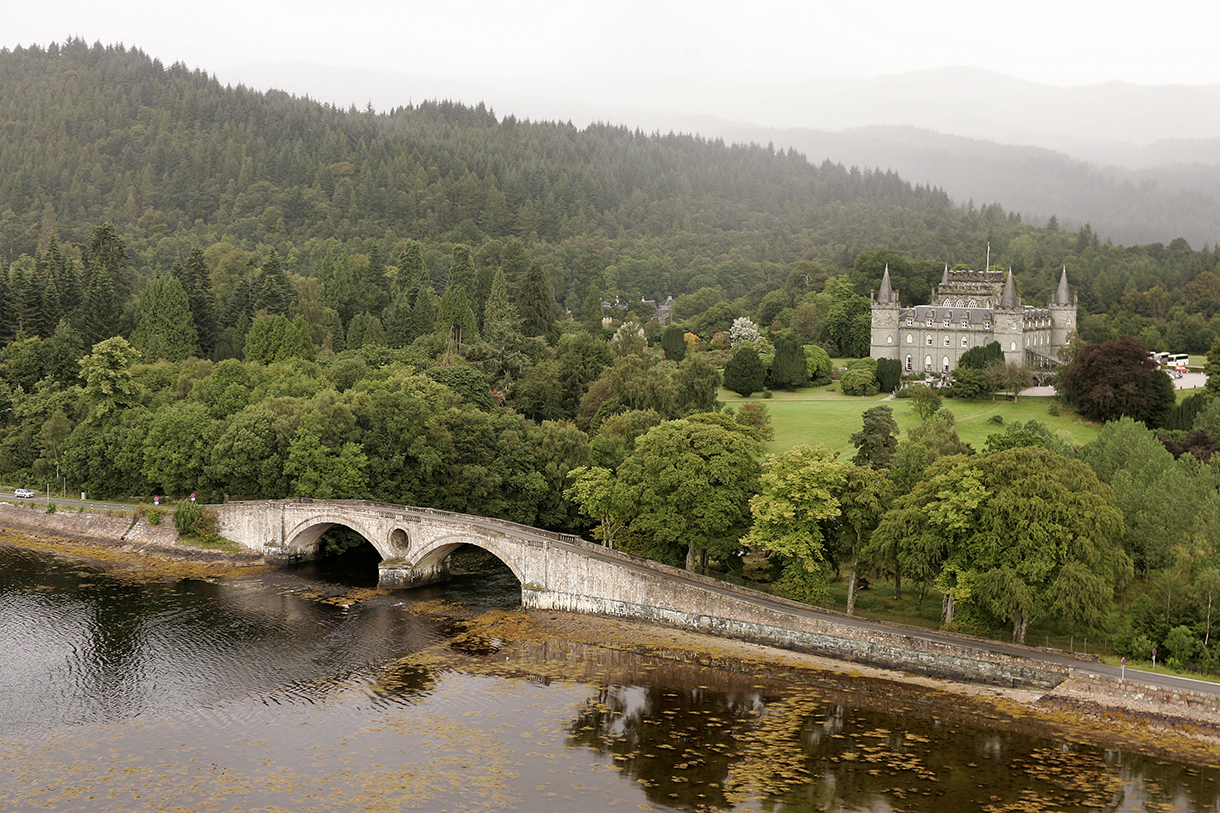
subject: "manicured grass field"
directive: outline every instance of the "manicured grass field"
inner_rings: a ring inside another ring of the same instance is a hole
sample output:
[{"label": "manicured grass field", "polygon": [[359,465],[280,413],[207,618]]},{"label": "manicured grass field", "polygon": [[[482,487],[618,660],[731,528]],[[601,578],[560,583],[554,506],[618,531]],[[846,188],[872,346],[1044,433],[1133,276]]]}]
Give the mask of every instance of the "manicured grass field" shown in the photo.
[{"label": "manicured grass field", "polygon": [[[727,390],[721,390],[720,401],[734,407],[746,402],[764,404],[770,412],[775,438],[763,446],[766,453],[778,453],[799,444],[822,445],[840,453],[841,459],[849,459],[856,453],[849,436],[862,428],[862,412],[883,402],[890,406],[901,431],[919,423],[909,400],[899,399],[884,401],[883,395],[866,398],[845,396],[837,392],[837,382],[828,387],[807,388],[794,392],[777,392],[770,400],[755,396],[747,400]],[[1000,399],[977,401],[944,399],[943,406],[953,412],[961,439],[981,451],[989,434],[1005,431],[1005,426],[1017,421],[1039,420],[1055,431],[1067,431],[1076,445],[1082,445],[1096,438],[1101,426],[1082,419],[1066,407],[1059,405],[1060,416],[1051,416],[1049,409],[1058,403],[1051,397],[1024,396],[1013,402]],[[989,423],[994,415],[1002,420],[1001,424]]]}]

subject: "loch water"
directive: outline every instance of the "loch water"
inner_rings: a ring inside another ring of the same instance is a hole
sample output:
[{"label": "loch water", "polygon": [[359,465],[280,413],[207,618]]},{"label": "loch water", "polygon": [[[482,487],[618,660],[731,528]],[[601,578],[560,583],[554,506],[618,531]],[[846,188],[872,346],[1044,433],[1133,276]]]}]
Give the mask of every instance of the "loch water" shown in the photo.
[{"label": "loch water", "polygon": [[470,634],[472,619],[520,607],[520,585],[494,558],[468,556],[467,570],[446,585],[387,593],[375,591],[376,563],[354,552],[333,561],[221,579],[136,576],[0,542],[0,811],[564,811],[691,810],[714,811],[1220,811],[1220,770],[1048,737],[1011,722],[923,702],[899,688],[843,677],[800,683],[759,674],[751,667],[713,668],[563,640],[516,644]]}]

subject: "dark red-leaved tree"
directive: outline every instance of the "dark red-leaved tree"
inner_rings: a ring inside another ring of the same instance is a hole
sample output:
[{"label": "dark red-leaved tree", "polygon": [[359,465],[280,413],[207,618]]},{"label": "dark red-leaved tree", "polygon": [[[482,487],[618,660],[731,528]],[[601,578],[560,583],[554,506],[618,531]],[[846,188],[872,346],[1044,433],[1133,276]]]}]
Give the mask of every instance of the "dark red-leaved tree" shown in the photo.
[{"label": "dark red-leaved tree", "polygon": [[1126,415],[1151,427],[1159,427],[1176,401],[1172,381],[1150,356],[1144,344],[1137,338],[1125,336],[1118,339],[1086,346],[1080,353],[1076,361],[1061,372],[1056,381],[1057,390],[1084,416],[1101,421],[1110,421]]}]

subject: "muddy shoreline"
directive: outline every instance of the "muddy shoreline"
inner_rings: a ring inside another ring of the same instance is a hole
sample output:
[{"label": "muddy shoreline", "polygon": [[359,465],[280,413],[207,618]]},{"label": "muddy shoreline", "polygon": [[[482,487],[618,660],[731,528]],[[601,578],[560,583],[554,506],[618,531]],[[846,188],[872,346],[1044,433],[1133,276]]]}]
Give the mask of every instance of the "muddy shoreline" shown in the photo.
[{"label": "muddy shoreline", "polygon": [[[1152,698],[1144,702],[1101,692],[1090,675],[1073,676],[1050,692],[1005,688],[918,676],[640,622],[553,611],[520,610],[510,613],[494,613],[463,621],[470,636],[505,642],[486,663],[471,655],[471,666],[493,671],[547,673],[546,661],[563,662],[562,651],[572,647],[595,648],[690,666],[750,675],[757,679],[867,695],[871,701],[899,707],[919,706],[941,717],[986,720],[988,724],[1117,749],[1131,749],[1201,765],[1220,767],[1220,714],[1188,702],[1167,703],[1168,699]],[[32,531],[28,522],[0,524],[0,542],[88,562],[122,577],[153,581],[230,578],[274,568],[256,556],[227,553],[185,544],[165,532],[130,540],[91,534],[84,539]],[[40,517],[28,509],[15,509],[36,523]]]}]

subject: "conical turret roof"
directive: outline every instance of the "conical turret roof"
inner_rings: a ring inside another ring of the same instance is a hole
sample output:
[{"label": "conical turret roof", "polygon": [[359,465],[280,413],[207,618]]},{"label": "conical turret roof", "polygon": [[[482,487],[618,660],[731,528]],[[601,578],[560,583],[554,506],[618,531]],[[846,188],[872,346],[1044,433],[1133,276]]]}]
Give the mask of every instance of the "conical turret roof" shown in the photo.
[{"label": "conical turret roof", "polygon": [[887,263],[884,271],[883,276],[877,296],[877,302],[883,304],[888,304],[893,303],[894,295]]},{"label": "conical turret roof", "polygon": [[1066,266],[1064,266],[1057,290],[1051,304],[1062,305],[1068,305],[1072,304],[1066,274]]},{"label": "conical turret roof", "polygon": [[1009,309],[1017,308],[1019,305],[1019,300],[1016,293],[1014,280],[1011,268],[1010,268],[1000,300],[999,307]]}]

